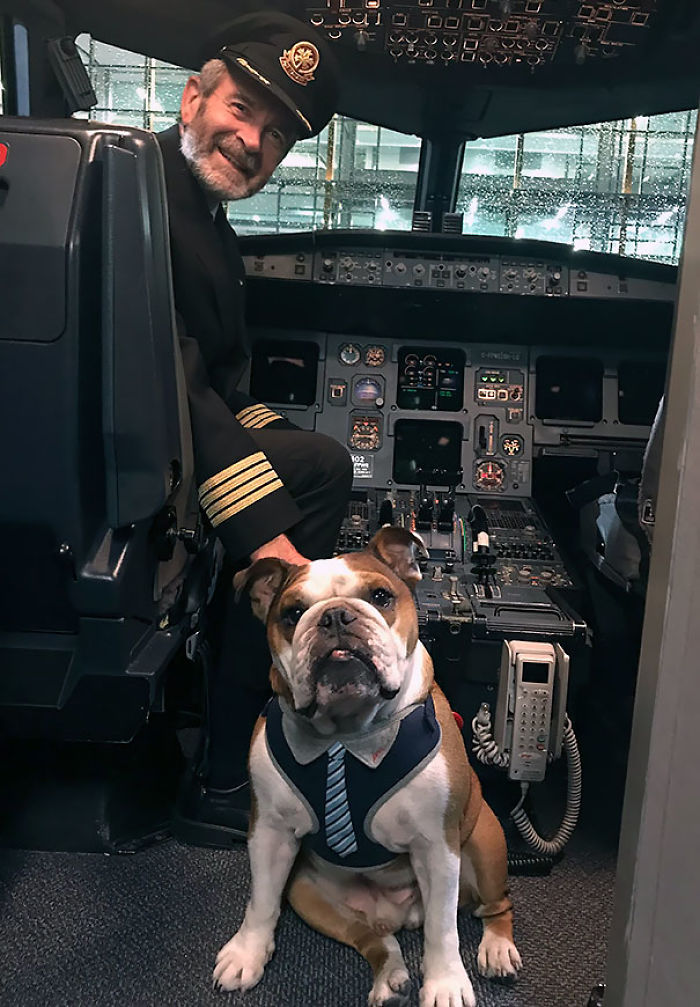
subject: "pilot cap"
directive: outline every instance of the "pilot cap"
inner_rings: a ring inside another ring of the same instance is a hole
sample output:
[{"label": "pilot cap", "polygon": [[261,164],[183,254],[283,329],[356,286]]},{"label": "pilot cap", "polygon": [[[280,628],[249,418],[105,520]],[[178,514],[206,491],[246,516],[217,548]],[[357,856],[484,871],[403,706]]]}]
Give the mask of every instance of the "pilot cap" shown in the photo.
[{"label": "pilot cap", "polygon": [[339,90],[339,72],[336,60],[328,45],[309,25],[283,13],[269,12],[242,16],[221,27],[209,41],[203,54],[204,59],[221,58],[231,68],[242,72],[269,91],[290,110],[300,126],[302,138],[315,135],[321,131],[335,113]]}]

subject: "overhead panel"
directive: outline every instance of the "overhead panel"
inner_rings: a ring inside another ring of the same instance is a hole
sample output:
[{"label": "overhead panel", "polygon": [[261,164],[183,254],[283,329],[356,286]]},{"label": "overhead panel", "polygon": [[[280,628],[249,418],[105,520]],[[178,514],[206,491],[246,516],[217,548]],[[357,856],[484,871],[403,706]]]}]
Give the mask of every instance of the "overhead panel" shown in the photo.
[{"label": "overhead panel", "polygon": [[388,0],[328,0],[324,5],[317,4],[306,8],[311,24],[326,32],[331,40],[353,45],[360,50],[386,53],[398,63],[448,67],[469,64],[490,68],[505,67],[526,69],[533,72],[550,65],[582,65],[589,60],[608,61],[633,53],[648,42],[658,14],[659,0],[612,0],[608,2],[585,2],[573,0],[418,0],[412,3]]}]

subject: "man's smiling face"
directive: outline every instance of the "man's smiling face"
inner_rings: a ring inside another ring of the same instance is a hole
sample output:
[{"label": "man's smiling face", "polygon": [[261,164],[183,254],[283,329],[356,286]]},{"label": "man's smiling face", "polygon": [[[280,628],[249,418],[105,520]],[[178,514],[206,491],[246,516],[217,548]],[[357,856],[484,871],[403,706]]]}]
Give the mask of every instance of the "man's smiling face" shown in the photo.
[{"label": "man's smiling face", "polygon": [[201,90],[200,77],[191,77],[186,84],[181,102],[182,146],[183,153],[194,173],[209,193],[217,199],[230,200],[242,199],[253,195],[263,187],[297,138],[297,132],[293,118],[279,101],[258,85],[226,72],[213,92],[205,98]]}]

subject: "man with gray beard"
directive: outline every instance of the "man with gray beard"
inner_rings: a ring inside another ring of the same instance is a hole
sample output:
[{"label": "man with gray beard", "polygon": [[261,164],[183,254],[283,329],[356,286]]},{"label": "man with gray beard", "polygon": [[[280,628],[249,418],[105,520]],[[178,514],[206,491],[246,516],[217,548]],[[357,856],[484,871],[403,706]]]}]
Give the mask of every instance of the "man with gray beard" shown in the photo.
[{"label": "man with gray beard", "polygon": [[232,568],[269,555],[300,565],[332,553],[352,485],[352,466],[346,448],[324,435],[302,430],[236,388],[250,356],[244,321],[244,269],[236,238],[220,201],[248,198],[262,188],[297,139],[318,134],[334,113],[338,90],[337,65],[327,46],[308,25],[273,11],[239,18],[224,28],[210,44],[201,74],[190,77],[183,91],[179,123],[158,136],[163,156],[168,199],[174,294],[192,423],[197,483],[201,508],[224,545],[230,564],[222,579],[226,587],[221,604],[222,640],[207,681],[207,715],[201,750],[185,780],[173,829],[180,840],[200,845],[225,846],[246,836],[249,805],[246,762],[252,728],[265,701],[270,661],[260,624],[232,598],[230,586]]}]

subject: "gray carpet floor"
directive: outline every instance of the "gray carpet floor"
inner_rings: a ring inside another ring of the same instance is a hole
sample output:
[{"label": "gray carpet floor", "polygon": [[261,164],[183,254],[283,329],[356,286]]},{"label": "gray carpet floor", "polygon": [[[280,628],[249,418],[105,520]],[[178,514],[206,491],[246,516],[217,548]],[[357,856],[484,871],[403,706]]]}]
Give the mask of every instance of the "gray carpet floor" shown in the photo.
[{"label": "gray carpet floor", "polygon": [[[111,856],[0,850],[0,1006],[5,1007],[215,1007],[311,1007],[363,1007],[371,983],[369,966],[353,951],[312,931],[286,906],[278,928],[277,949],[259,986],[247,994],[213,993],[210,978],[215,953],[236,929],[243,916],[249,878],[246,848],[225,852],[190,848],[168,841],[131,855]],[[516,986],[504,987],[479,978],[474,964],[481,926],[467,915],[459,918],[462,953],[473,982],[479,1007],[586,1007],[592,984],[604,978],[605,948],[614,884],[615,857],[612,844],[583,831],[574,838],[566,856],[548,878],[515,877],[511,882],[516,911],[516,940],[524,960],[524,970]],[[399,935],[415,985],[410,1004],[416,1005],[422,935],[418,932]]]}]

